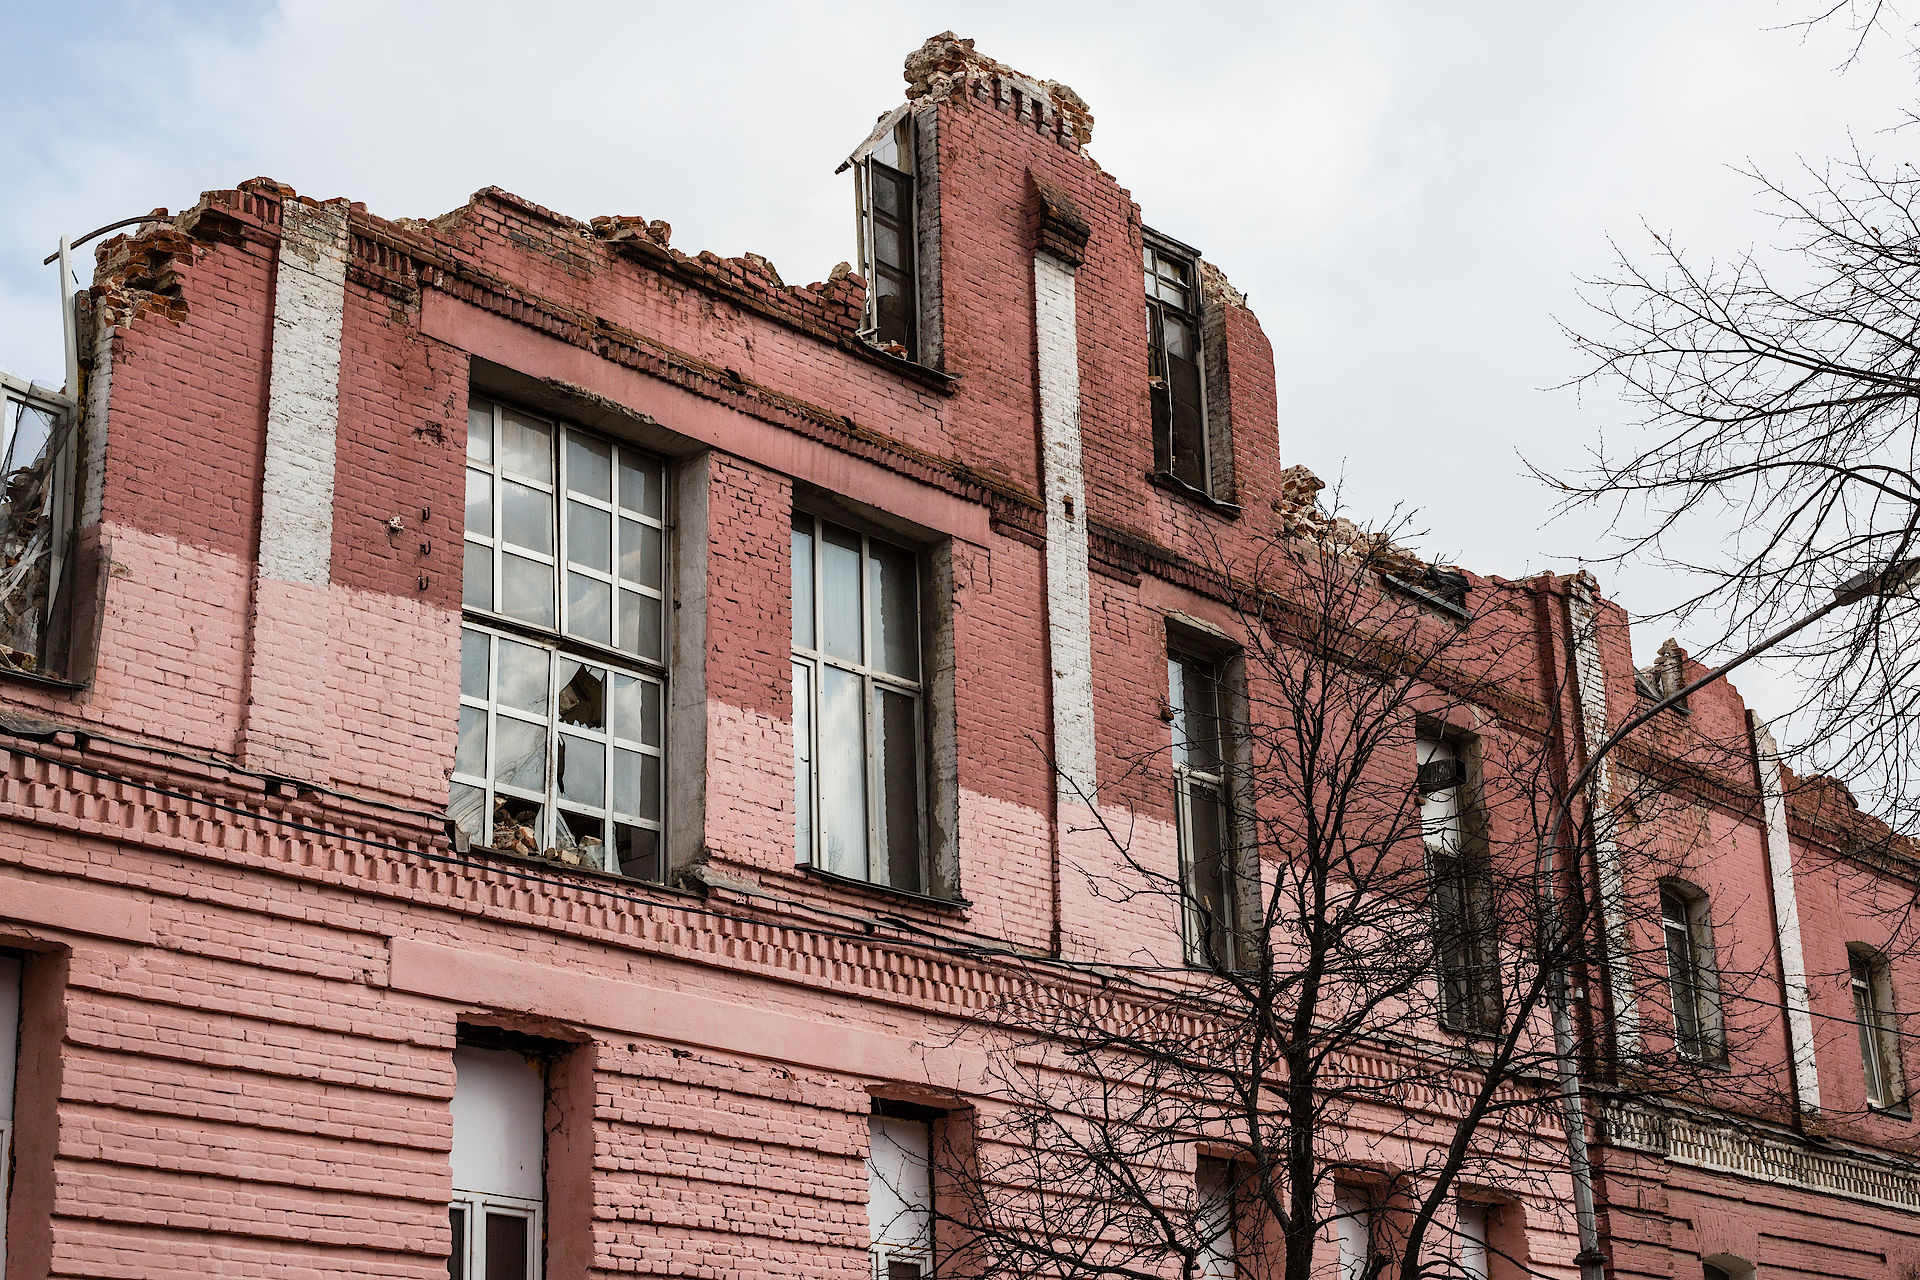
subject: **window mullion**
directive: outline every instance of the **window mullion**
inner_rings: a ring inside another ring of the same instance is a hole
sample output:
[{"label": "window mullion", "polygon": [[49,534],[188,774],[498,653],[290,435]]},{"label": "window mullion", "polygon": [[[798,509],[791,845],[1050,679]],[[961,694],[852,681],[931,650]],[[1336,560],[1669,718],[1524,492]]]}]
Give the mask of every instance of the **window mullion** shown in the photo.
[{"label": "window mullion", "polygon": [[870,882],[890,883],[891,864],[882,845],[883,831],[880,815],[885,778],[877,747],[876,689],[874,678],[872,619],[877,579],[868,536],[862,532],[860,536],[860,570],[858,574],[861,642],[858,667],[862,702],[861,717],[863,728],[864,765],[868,781],[865,794],[867,813],[867,863],[865,875]]},{"label": "window mullion", "polygon": [[[609,441],[608,526],[609,547],[608,610],[610,647],[617,649],[622,635],[623,591],[621,574],[622,460],[626,451],[622,446]],[[662,549],[661,578],[662,617],[661,656],[670,666],[672,656],[667,643],[668,632],[666,600],[671,581],[671,569],[667,562],[668,540],[665,527],[672,508],[663,504],[661,527]],[[663,760],[662,784],[663,788],[662,822],[665,820]],[[665,692],[663,688],[663,716],[665,703]],[[611,790],[607,797],[611,808]],[[613,835],[609,824],[609,841]]]},{"label": "window mullion", "polygon": [[815,804],[812,855],[816,866],[825,867],[825,839],[824,788],[821,784],[822,754],[824,747],[824,736],[820,718],[825,709],[824,682],[826,637],[824,633],[825,609],[824,522],[817,516],[812,516],[811,554],[813,559],[812,590],[814,615],[812,633],[815,647],[820,656],[813,664],[812,680],[813,716],[810,728],[813,738],[813,753],[810,760],[810,780]]},{"label": "window mullion", "polygon": [[[569,553],[568,521],[564,518],[568,485],[566,438],[569,430],[557,420],[552,434],[554,453],[554,486],[550,510],[554,531],[555,559],[551,589],[555,592],[556,612],[559,635],[564,636],[571,634],[569,596],[567,588],[567,564],[570,558]],[[610,538],[618,531],[610,526]],[[616,631],[611,634],[617,639]]]},{"label": "window mullion", "polygon": [[1199,954],[1198,941],[1201,923],[1195,908],[1196,887],[1194,883],[1196,871],[1191,823],[1191,809],[1190,778],[1184,766],[1175,764],[1176,837],[1179,853],[1179,892],[1184,940],[1190,958]]},{"label": "window mullion", "polygon": [[930,807],[927,802],[928,784],[927,779],[928,761],[925,757],[927,740],[924,702],[916,693],[914,700],[914,733],[915,761],[914,792],[921,889],[930,893],[934,886],[931,845],[928,828],[928,815]]},{"label": "window mullion", "polygon": [[546,765],[545,803],[543,807],[542,852],[557,845],[560,820],[558,805],[560,782],[560,753],[562,748],[560,735],[559,686],[560,656],[557,649],[549,648],[546,652],[547,668],[547,718],[548,746]]},{"label": "window mullion", "polygon": [[503,408],[496,403],[491,406],[492,420],[492,445],[489,455],[491,502],[491,530],[490,565],[492,585],[489,601],[490,611],[504,614],[502,603],[504,544],[504,524],[503,467],[501,463]]},{"label": "window mullion", "polygon": [[488,655],[487,720],[488,734],[486,756],[484,763],[485,775],[483,828],[487,842],[491,847],[496,835],[493,822],[495,806],[498,739],[498,635],[487,630]]}]

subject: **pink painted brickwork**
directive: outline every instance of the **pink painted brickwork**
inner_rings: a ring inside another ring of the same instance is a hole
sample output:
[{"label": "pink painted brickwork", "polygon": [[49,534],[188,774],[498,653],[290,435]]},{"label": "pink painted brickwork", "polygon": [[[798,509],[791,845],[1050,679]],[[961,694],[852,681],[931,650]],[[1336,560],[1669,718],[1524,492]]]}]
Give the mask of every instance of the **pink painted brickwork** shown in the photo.
[{"label": "pink painted brickwork", "polygon": [[[98,644],[78,685],[8,678],[6,701],[58,726],[0,738],[0,942],[28,971],[8,1277],[441,1277],[446,1275],[454,1049],[464,1027],[539,1036],[555,1048],[548,1105],[548,1276],[868,1277],[867,1124],[874,1093],[980,1104],[985,1060],[969,1025],[1010,980],[986,953],[1012,947],[1037,962],[1179,963],[1179,923],[1157,898],[1120,902],[1088,890],[1084,871],[1116,865],[1091,811],[1056,798],[1032,293],[1036,179],[1069,196],[1091,229],[1076,285],[1099,816],[1132,832],[1134,856],[1172,873],[1178,860],[1170,766],[1141,752],[1166,741],[1168,617],[1231,632],[1231,611],[1194,563],[1246,552],[1278,527],[1289,436],[1271,350],[1252,312],[1231,301],[1222,321],[1237,509],[1153,485],[1139,207],[1082,152],[962,88],[937,104],[943,369],[920,369],[857,338],[858,276],[790,289],[760,260],[671,253],[635,219],[584,223],[492,189],[433,223],[351,211],[325,582],[277,583],[257,576],[281,206],[296,195],[260,178],[109,244],[94,293],[112,358],[91,535],[107,544]],[[667,748],[668,786],[698,771],[697,812],[673,814],[665,885],[465,848],[444,819],[458,736],[467,406],[474,387],[685,465],[669,522],[704,578],[669,590],[670,631],[705,648],[669,655],[668,676],[696,702]],[[848,884],[796,866],[790,542],[796,501],[920,549],[952,579],[937,613],[952,689],[929,682],[929,807],[943,806],[957,901]],[[1763,1275],[1894,1277],[1916,1254],[1913,1210],[1701,1167],[1601,1141],[1600,1192],[1616,1274],[1692,1278],[1708,1253],[1778,1248]],[[1685,805],[1711,852],[1688,871],[1726,912],[1725,962],[1754,976],[1735,1015],[1757,1074],[1785,1079],[1775,944],[1744,704],[1725,687],[1635,740],[1634,769],[1730,742],[1737,749],[1689,783]],[[1794,799],[1802,915],[1830,1137],[1891,1160],[1918,1154],[1909,1121],[1863,1108],[1844,977],[1847,942],[1873,943],[1868,903],[1904,889],[1847,861],[1858,814]],[[1573,757],[1566,580],[1474,577],[1476,598],[1501,602],[1451,675],[1483,690],[1508,744]],[[1507,1220],[1540,1275],[1575,1276],[1564,1171],[1540,1168]],[[1599,645],[1613,724],[1637,698],[1624,612],[1603,603]],[[1360,1114],[1354,1133],[1387,1134],[1395,1116]],[[1786,1108],[1747,1107],[1754,1122],[1792,1125]]]}]

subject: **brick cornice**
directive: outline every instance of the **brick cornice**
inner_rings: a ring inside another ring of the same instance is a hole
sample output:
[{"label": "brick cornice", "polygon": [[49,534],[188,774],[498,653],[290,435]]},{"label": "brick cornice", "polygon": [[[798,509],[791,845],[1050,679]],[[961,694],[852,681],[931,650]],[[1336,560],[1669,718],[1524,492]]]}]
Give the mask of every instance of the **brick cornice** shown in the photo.
[{"label": "brick cornice", "polygon": [[1786,1137],[1769,1135],[1735,1119],[1664,1112],[1643,1107],[1613,1105],[1605,1113],[1605,1136],[1611,1145],[1666,1161],[1819,1194],[1828,1194],[1908,1212],[1920,1211],[1920,1166],[1909,1160],[1873,1152],[1815,1148]]}]

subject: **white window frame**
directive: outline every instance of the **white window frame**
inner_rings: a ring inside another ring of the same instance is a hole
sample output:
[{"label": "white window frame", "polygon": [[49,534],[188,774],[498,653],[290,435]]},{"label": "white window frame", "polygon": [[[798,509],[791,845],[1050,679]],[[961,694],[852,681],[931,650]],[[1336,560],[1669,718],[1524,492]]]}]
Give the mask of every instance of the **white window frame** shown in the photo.
[{"label": "white window frame", "polygon": [[[1660,922],[1667,965],[1669,997],[1673,1008],[1675,1050],[1681,1057],[1718,1066],[1726,1062],[1726,1050],[1719,996],[1719,986],[1710,929],[1708,895],[1697,887],[1677,881],[1665,881],[1660,884]],[[1683,1035],[1679,1010],[1685,1001],[1693,1016],[1694,1030],[1691,1036]],[[1674,959],[1676,938],[1679,942],[1685,974],[1676,969]],[[1669,909],[1670,905],[1679,908],[1678,919]]]},{"label": "white window frame", "polygon": [[[40,468],[46,474],[42,500],[38,509],[17,513],[0,501],[0,534],[16,514],[41,523],[14,567],[0,567],[0,603],[27,585],[44,564],[44,596],[38,608],[18,617],[23,626],[31,626],[33,649],[15,649],[0,635],[0,645],[17,656],[0,661],[0,666],[43,674],[55,673],[62,664],[49,649],[69,575],[76,510],[76,407],[68,397],[0,372],[0,473],[0,482],[10,481],[15,475]],[[46,431],[29,459],[14,456],[22,444],[21,425],[28,413],[44,418]]]},{"label": "white window frame", "polygon": [[1493,1216],[1493,1208],[1484,1202],[1461,1200],[1456,1205],[1460,1268],[1465,1280],[1490,1280],[1490,1235]]},{"label": "white window frame", "polygon": [[[920,186],[917,124],[909,107],[902,107],[873,134],[854,162],[858,254],[861,274],[868,284],[862,335],[871,341],[879,340],[879,291],[877,284],[872,167],[877,165],[905,178],[908,195],[904,222],[909,268],[907,276],[910,331],[906,357],[918,361],[924,341],[921,299],[919,226],[920,218]],[[890,146],[898,157],[903,133],[905,137],[907,168],[878,159],[877,154]]]},{"label": "white window frame", "polygon": [[526,1280],[540,1280],[542,1272],[542,1249],[545,1209],[541,1202],[512,1197],[455,1191],[448,1208],[464,1210],[466,1219],[462,1280],[492,1280],[485,1274],[487,1217],[489,1213],[529,1219]]},{"label": "white window frame", "polygon": [[1365,1280],[1374,1256],[1374,1205],[1364,1192],[1350,1187],[1338,1187],[1334,1193],[1333,1206],[1337,1246],[1337,1280]]},{"label": "white window frame", "polygon": [[[524,628],[550,636],[563,643],[599,651],[619,661],[655,666],[664,674],[671,656],[666,584],[671,580],[669,469],[664,459],[619,441],[574,427],[565,421],[476,395],[470,405],[470,416],[482,401],[491,409],[492,457],[484,461],[473,458],[471,447],[464,469],[490,477],[490,533],[464,532],[462,544],[487,549],[490,563],[490,608],[463,604],[465,614],[511,628]],[[549,554],[505,543],[503,530],[503,478],[545,494],[550,501],[554,550]],[[554,624],[517,619],[501,610],[502,563],[508,553],[545,566],[550,570]],[[518,474],[504,475],[498,442],[506,412],[549,427],[553,444],[553,479],[545,482]],[[576,502],[610,516],[610,571],[572,562],[567,502]],[[661,543],[660,582],[654,586],[619,578],[620,520],[629,520],[657,532]],[[602,641],[576,635],[571,629],[571,606],[566,578],[571,572],[610,588],[609,639]],[[573,436],[608,449],[613,497],[604,500],[571,488],[567,443]],[[620,647],[621,624],[626,608],[623,592],[657,602],[661,622],[658,657]],[[659,474],[661,490],[659,510],[654,513],[620,505],[621,456],[632,457]]]},{"label": "white window frame", "polygon": [[465,1233],[453,1239],[448,1262],[461,1262],[460,1280],[502,1280],[486,1273],[488,1217],[489,1213],[527,1221],[525,1280],[540,1280],[545,1251],[547,1116],[549,1097],[548,1063],[517,1050],[473,1043],[463,1033],[453,1054],[455,1085],[449,1108],[452,1130],[450,1157],[453,1186],[448,1204],[450,1237],[454,1211],[464,1213]]},{"label": "white window frame", "polygon": [[[793,523],[811,522],[812,646],[791,645],[796,720],[804,715],[805,731],[796,723],[796,790],[806,788],[810,821],[804,848],[796,832],[796,863],[843,876],[826,865],[823,841],[820,735],[825,673],[830,668],[859,678],[861,690],[865,778],[867,875],[847,877],[890,888],[881,811],[883,761],[876,747],[876,691],[883,690],[911,698],[914,710],[914,783],[921,888],[901,891],[936,898],[928,817],[926,666],[923,584],[926,573],[919,550],[904,543],[871,535],[863,530],[801,509],[794,511]],[[876,667],[872,601],[878,590],[878,569],[869,549],[876,543],[905,554],[914,566],[913,603],[916,663],[922,679],[909,680]],[[827,653],[824,647],[826,589],[823,570],[824,531],[828,526],[860,538],[862,659],[856,662]]]},{"label": "white window frame", "polygon": [[1881,1110],[1904,1110],[1908,1103],[1892,997],[1890,963],[1882,953],[1858,947],[1849,947],[1849,979],[1862,1058],[1865,1093],[1869,1107]]},{"label": "white window frame", "polygon": [[[604,835],[597,864],[582,854],[579,866],[619,874],[615,824],[653,832],[656,866],[664,875],[668,854],[667,714],[670,703],[671,632],[667,594],[672,572],[670,467],[659,457],[560,420],[475,393],[469,411],[489,413],[492,442],[487,460],[476,459],[470,446],[465,469],[489,477],[489,531],[464,533],[463,545],[487,550],[491,609],[463,604],[463,652],[468,633],[488,638],[488,690],[484,697],[462,689],[459,706],[486,716],[487,741],[484,775],[455,766],[451,781],[483,793],[479,830],[468,833],[481,844],[493,843],[495,801],[501,796],[540,806],[539,850],[579,847],[561,844],[562,809],[601,820]],[[502,421],[507,413],[545,425],[550,432],[553,469],[550,483],[512,472],[511,481],[547,495],[553,541],[551,555],[505,543],[502,518],[504,473],[500,442]],[[605,701],[610,719],[615,678],[633,678],[656,688],[658,741],[649,743],[636,735],[616,736],[613,724],[594,729],[563,723],[558,706],[562,662],[589,664],[608,672]],[[545,719],[501,705],[497,697],[499,644],[502,638],[548,651],[548,703]],[[498,729],[501,718],[546,726],[546,777],[540,791],[495,782]],[[548,567],[554,625],[516,619],[500,610],[503,559],[509,553]],[[601,807],[561,798],[559,746],[562,732],[600,743],[605,754]],[[658,773],[659,814],[652,817],[615,810],[616,749],[636,752]],[[610,593],[608,643],[570,634],[569,573],[606,585]],[[608,516],[609,566],[606,571],[571,562],[569,504],[575,502]],[[659,582],[653,586],[619,577],[622,520],[652,531],[659,539]],[[619,648],[626,593],[657,601],[660,628],[657,659]],[[568,443],[577,436],[607,450],[610,478],[606,500],[570,487]],[[659,479],[658,510],[622,505],[622,458],[630,459]]]},{"label": "white window frame", "polygon": [[[482,843],[491,842],[497,836],[492,819],[499,796],[541,806],[539,837],[541,850],[558,846],[563,810],[600,820],[606,833],[597,865],[583,857],[581,865],[619,875],[614,826],[624,825],[654,832],[658,859],[664,859],[667,813],[665,746],[668,686],[664,675],[612,662],[519,633],[470,621],[463,624],[463,651],[467,636],[483,637],[488,649],[486,695],[460,694],[460,707],[486,716],[486,752],[482,774],[454,769],[452,781],[482,792]],[[499,697],[500,643],[510,641],[545,653],[547,713],[542,715],[504,704]],[[545,729],[545,778],[539,790],[501,782],[496,773],[502,719]],[[561,740],[563,733],[599,744],[604,752],[601,783],[603,803],[599,808],[561,796]],[[597,667],[606,673],[603,724],[599,729],[567,723],[558,709],[566,663]],[[650,760],[657,779],[660,815],[655,818],[615,808],[618,751],[641,755],[643,776]],[[657,742],[619,732],[620,722],[613,714],[615,684],[625,678],[655,689]]]},{"label": "white window frame", "polygon": [[[1230,748],[1229,676],[1227,660],[1217,655],[1210,656],[1176,644],[1169,645],[1169,706],[1173,719],[1172,766],[1175,784],[1177,838],[1180,864],[1183,935],[1187,964],[1201,966],[1210,963],[1206,955],[1203,919],[1200,906],[1198,858],[1193,828],[1193,811],[1196,803],[1210,803],[1218,809],[1216,820],[1223,844],[1223,910],[1226,918],[1219,923],[1229,952],[1217,959],[1231,968],[1239,965],[1238,877],[1231,854],[1234,838],[1234,814],[1225,767]],[[1218,771],[1195,766],[1180,733],[1187,714],[1184,675],[1180,682],[1181,697],[1175,698],[1173,673],[1182,663],[1208,667],[1213,687],[1213,718],[1221,767]],[[1215,801],[1195,800],[1195,788],[1212,788]]]}]

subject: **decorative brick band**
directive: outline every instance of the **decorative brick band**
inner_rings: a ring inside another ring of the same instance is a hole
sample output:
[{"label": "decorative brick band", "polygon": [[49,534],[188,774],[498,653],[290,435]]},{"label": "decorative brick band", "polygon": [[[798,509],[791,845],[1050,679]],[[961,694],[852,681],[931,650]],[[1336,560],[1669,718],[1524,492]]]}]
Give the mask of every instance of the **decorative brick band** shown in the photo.
[{"label": "decorative brick band", "polygon": [[1607,1113],[1607,1138],[1613,1146],[1663,1158],[1671,1163],[1715,1171],[1806,1191],[1830,1194],[1909,1212],[1920,1211],[1920,1167],[1841,1152],[1815,1150],[1798,1144],[1749,1135],[1727,1124],[1659,1113],[1637,1107],[1614,1107]]}]

